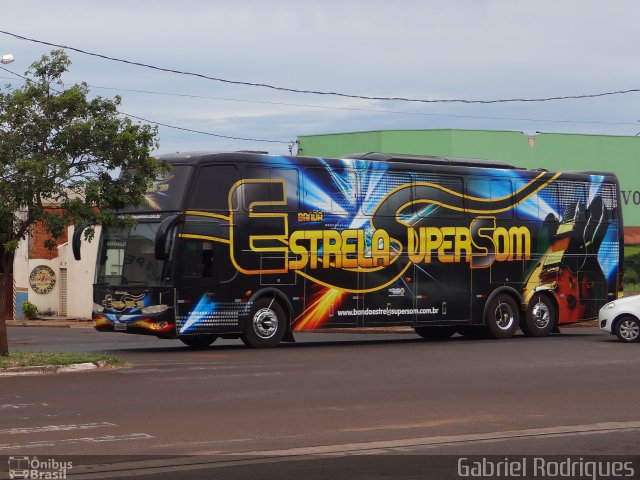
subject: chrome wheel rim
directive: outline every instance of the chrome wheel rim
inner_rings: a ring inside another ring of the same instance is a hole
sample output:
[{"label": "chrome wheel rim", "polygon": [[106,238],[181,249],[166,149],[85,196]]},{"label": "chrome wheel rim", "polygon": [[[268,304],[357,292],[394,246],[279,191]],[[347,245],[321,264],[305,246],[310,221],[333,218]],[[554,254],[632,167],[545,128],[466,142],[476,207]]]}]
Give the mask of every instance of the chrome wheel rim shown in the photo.
[{"label": "chrome wheel rim", "polygon": [[547,327],[551,321],[551,317],[550,310],[547,305],[543,302],[539,302],[534,305],[531,313],[534,325],[536,328],[543,329]]},{"label": "chrome wheel rim", "polygon": [[278,318],[274,311],[268,308],[264,308],[257,311],[253,318],[253,327],[256,334],[263,339],[267,339],[274,336],[278,328]]},{"label": "chrome wheel rim", "polygon": [[496,326],[501,330],[509,330],[512,326],[515,321],[514,313],[510,305],[506,303],[499,303],[494,313],[494,318]]},{"label": "chrome wheel rim", "polygon": [[628,341],[632,341],[637,339],[640,334],[640,327],[635,321],[631,320],[623,320],[620,326],[619,331],[621,337]]}]

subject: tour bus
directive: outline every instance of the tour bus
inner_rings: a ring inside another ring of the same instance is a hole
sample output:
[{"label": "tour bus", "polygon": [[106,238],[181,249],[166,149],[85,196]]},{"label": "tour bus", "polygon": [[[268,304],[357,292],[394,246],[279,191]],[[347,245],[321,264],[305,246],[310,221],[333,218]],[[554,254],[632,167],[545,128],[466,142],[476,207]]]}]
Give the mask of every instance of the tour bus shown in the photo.
[{"label": "tour bus", "polygon": [[[357,154],[339,159],[280,156],[256,152],[178,154],[159,157],[171,166],[169,174],[153,183],[142,206],[120,213],[133,216],[138,222],[129,229],[102,228],[95,276],[93,319],[95,329],[179,339],[193,347],[206,347],[219,338],[239,338],[250,347],[274,347],[282,341],[294,341],[295,332],[333,328],[408,326],[423,338],[442,339],[457,333],[465,336],[511,338],[519,327],[526,336],[546,336],[564,325],[597,318],[599,307],[616,298],[622,287],[623,230],[619,184],[614,174],[599,172],[553,172],[542,169],[529,170],[494,161],[375,153]],[[80,257],[81,229],[76,229],[73,252]]]}]

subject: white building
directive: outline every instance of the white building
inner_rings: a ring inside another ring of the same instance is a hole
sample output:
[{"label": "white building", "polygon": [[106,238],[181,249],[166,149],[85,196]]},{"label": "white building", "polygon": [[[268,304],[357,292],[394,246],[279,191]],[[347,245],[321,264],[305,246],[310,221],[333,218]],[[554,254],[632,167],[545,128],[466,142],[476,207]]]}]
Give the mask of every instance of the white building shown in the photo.
[{"label": "white building", "polygon": [[45,319],[47,315],[83,319],[90,318],[93,304],[92,292],[100,227],[97,227],[93,242],[82,241],[81,261],[75,261],[70,243],[75,229],[72,225],[67,231],[67,241],[58,245],[57,249],[48,252],[42,245],[45,238],[37,228],[28,238],[20,242],[14,261],[14,318],[23,320],[22,304],[26,300],[38,306],[39,316]]}]

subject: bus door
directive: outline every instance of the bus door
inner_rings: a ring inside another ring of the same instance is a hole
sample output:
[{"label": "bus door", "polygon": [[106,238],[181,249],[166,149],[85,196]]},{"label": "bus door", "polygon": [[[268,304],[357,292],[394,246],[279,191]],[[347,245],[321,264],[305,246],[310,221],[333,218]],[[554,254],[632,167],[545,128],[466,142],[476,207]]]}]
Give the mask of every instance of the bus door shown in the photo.
[{"label": "bus door", "polygon": [[416,326],[427,325],[432,322],[465,321],[470,318],[471,288],[471,275],[468,263],[439,263],[436,255],[430,263],[418,264],[414,265],[414,271],[416,298]]},{"label": "bus door", "polygon": [[433,175],[417,179],[414,196],[416,200],[414,231],[414,251],[413,280],[415,284],[416,312],[416,326],[427,325],[434,322],[467,321],[470,317],[471,295],[471,276],[470,267],[471,245],[469,220],[464,211],[463,194],[464,190],[462,178],[454,176],[440,175]]},{"label": "bus door", "polygon": [[238,319],[240,313],[237,305],[243,305],[226,296],[231,289],[225,288],[225,284],[237,277],[237,272],[231,268],[228,255],[228,245],[208,239],[182,237],[176,247],[175,263],[176,307],[176,325],[178,334],[192,334],[215,333],[221,330],[231,330],[239,326]]}]

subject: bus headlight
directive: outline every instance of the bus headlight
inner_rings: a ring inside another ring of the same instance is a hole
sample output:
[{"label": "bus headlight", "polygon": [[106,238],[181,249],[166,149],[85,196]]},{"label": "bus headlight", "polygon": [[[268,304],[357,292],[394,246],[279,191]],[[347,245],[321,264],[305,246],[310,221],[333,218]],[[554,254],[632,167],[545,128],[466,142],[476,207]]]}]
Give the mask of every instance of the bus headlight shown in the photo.
[{"label": "bus headlight", "polygon": [[167,305],[161,304],[163,305],[154,305],[145,307],[141,309],[141,313],[144,314],[154,314],[161,313],[165,311],[169,308]]},{"label": "bus headlight", "polygon": [[94,302],[92,310],[95,313],[100,313],[104,312],[105,308],[105,307]]}]

